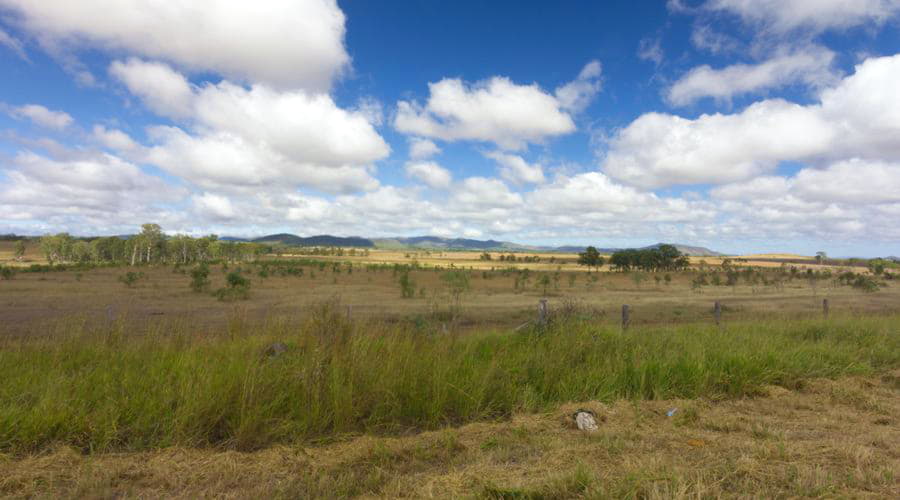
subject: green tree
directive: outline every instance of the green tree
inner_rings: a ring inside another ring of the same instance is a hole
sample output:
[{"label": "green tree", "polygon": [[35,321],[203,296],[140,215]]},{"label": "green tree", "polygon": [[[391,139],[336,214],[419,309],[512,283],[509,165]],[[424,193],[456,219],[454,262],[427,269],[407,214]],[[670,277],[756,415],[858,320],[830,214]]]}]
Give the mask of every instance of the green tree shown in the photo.
[{"label": "green tree", "polygon": [[586,266],[590,269],[591,268],[598,269],[604,265],[605,260],[594,246],[588,246],[584,252],[579,253],[578,264]]}]

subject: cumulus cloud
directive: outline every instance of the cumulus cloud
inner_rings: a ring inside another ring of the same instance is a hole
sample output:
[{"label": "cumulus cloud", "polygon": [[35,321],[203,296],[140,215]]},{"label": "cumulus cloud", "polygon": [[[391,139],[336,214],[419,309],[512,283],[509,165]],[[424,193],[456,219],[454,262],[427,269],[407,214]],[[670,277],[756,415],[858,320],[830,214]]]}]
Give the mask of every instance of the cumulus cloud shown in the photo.
[{"label": "cumulus cloud", "polygon": [[797,29],[806,29],[816,32],[820,32],[830,29],[844,29],[868,23],[881,24],[900,13],[900,0],[819,0],[812,2],[805,0],[711,0],[703,7],[708,10],[728,12],[739,16],[746,22],[754,24],[774,33],[784,33]]},{"label": "cumulus cloud", "polygon": [[195,87],[190,85],[184,76],[164,64],[130,60],[125,63],[114,62],[110,70],[154,112],[183,122],[183,126],[156,126],[148,129],[152,143],[140,158],[208,189],[230,185],[235,188],[271,185],[286,182],[334,193],[374,189],[379,185],[370,172],[372,163],[387,156],[391,150],[374,128],[371,109],[346,110],[338,107],[329,95],[301,90],[281,91],[259,84],[249,88],[227,81]]},{"label": "cumulus cloud", "polygon": [[186,78],[166,64],[157,62],[147,62],[132,58],[126,61],[114,61],[110,66],[109,70],[110,74],[124,83],[131,93],[141,98],[147,107],[159,115],[168,117],[179,118],[190,117],[194,95],[192,87]]},{"label": "cumulus cloud", "polygon": [[701,203],[692,203],[682,199],[672,198],[661,198],[652,193],[642,192],[634,188],[616,183],[602,173],[590,172],[568,177],[564,176],[557,179],[552,183],[537,189],[527,195],[527,204],[537,215],[561,217],[565,224],[571,226],[576,218],[583,217],[593,220],[637,221],[649,223],[657,222],[696,221],[708,219],[714,215],[714,211],[703,207]]},{"label": "cumulus cloud", "polygon": [[820,46],[812,46],[802,50],[784,51],[758,64],[735,64],[719,69],[714,69],[707,65],[695,67],[671,86],[666,95],[668,102],[677,106],[685,106],[705,97],[710,97],[720,101],[730,101],[733,97],[750,93],[755,93],[799,83],[815,88],[819,88],[833,82],[838,78],[832,66],[835,55],[832,51]]},{"label": "cumulus cloud", "polygon": [[615,133],[609,141],[602,168],[610,176],[636,186],[651,189],[677,184],[728,183],[752,178],[773,171],[780,162],[846,158],[887,159],[900,157],[900,146],[895,139],[900,133],[900,102],[896,98],[894,89],[900,76],[900,55],[890,57],[872,58],[857,66],[855,73],[820,93],[820,103],[804,106],[777,99],[760,101],[735,114],[704,114],[693,120],[669,114],[647,113]]},{"label": "cumulus cloud", "polygon": [[437,189],[446,189],[452,184],[452,176],[450,172],[435,162],[427,162],[420,161],[408,163],[405,167],[406,174],[424,183],[430,187]]},{"label": "cumulus cloud", "polygon": [[801,198],[814,201],[847,203],[856,205],[863,204],[900,202],[900,162],[893,163],[852,159],[835,163],[823,169],[806,168],[798,172],[793,180],[793,192]]},{"label": "cumulus cloud", "polygon": [[609,150],[603,163],[603,170],[612,177],[642,188],[652,189],[675,184],[723,183],[747,179],[773,170],[780,161],[802,159],[824,152],[836,136],[835,130],[815,110],[781,100],[769,100],[756,103],[739,113],[727,115],[721,114],[703,115],[693,120],[667,114],[655,113],[644,114],[615,135],[609,142]]},{"label": "cumulus cloud", "polygon": [[510,191],[507,185],[498,179],[482,177],[471,177],[463,180],[453,193],[452,200],[456,207],[468,210],[476,210],[486,208],[513,208],[521,206],[523,202],[521,195]]},{"label": "cumulus cloud", "polygon": [[900,163],[851,159],[832,163],[822,168],[806,167],[789,177],[765,176],[746,182],[724,185],[711,190],[710,195],[717,203],[725,230],[746,236],[809,237],[832,240],[836,238],[857,237],[864,234],[874,240],[889,240],[900,237],[900,231],[889,216],[900,200]]},{"label": "cumulus cloud", "polygon": [[41,105],[33,104],[22,105],[24,106],[12,107],[6,109],[11,116],[19,118],[25,118],[40,126],[57,130],[63,130],[72,124],[74,120],[68,113],[61,111],[57,111],[51,110]]},{"label": "cumulus cloud", "polygon": [[86,223],[93,225],[108,224],[114,221],[121,221],[123,216],[134,215],[143,211],[142,217],[153,215],[160,210],[149,210],[155,204],[178,201],[186,194],[184,189],[171,186],[161,179],[145,173],[137,166],[113,155],[98,153],[84,153],[63,159],[57,159],[30,152],[23,152],[16,155],[9,166],[3,169],[7,179],[0,186],[0,203],[6,215],[26,214],[29,219],[47,221],[59,218],[77,218],[82,226]]},{"label": "cumulus cloud", "polygon": [[232,219],[237,215],[228,197],[206,192],[199,195],[194,195],[192,199],[194,210],[202,216],[216,220],[227,220]]},{"label": "cumulus cloud", "polygon": [[112,129],[108,129],[101,125],[95,125],[92,130],[92,139],[106,148],[116,151],[127,152],[137,150],[140,146],[128,135],[120,130]]},{"label": "cumulus cloud", "polygon": [[501,166],[500,171],[500,176],[504,179],[513,184],[519,185],[526,184],[538,184],[543,183],[545,179],[542,166],[538,164],[530,164],[519,156],[495,151],[485,153],[485,156],[495,161]]},{"label": "cumulus cloud", "polygon": [[468,84],[459,79],[446,79],[429,84],[429,98],[424,106],[414,101],[399,101],[394,123],[395,128],[402,133],[448,141],[470,140],[494,143],[502,149],[521,150],[531,143],[539,143],[550,137],[571,133],[576,129],[571,113],[583,109],[600,89],[600,62],[592,61],[585,66],[575,80],[556,89],[555,96],[548,93],[535,84],[521,86],[504,77],[496,77],[473,84]]},{"label": "cumulus cloud", "polygon": [[263,2],[200,0],[187,3],[169,3],[163,6],[153,0],[43,0],[38,2],[27,0],[0,0],[0,5],[12,11],[12,20],[47,46],[57,50],[61,47],[85,46],[124,51],[170,62],[190,70],[214,72],[239,81],[264,83],[279,88],[303,88],[315,91],[327,91],[333,79],[348,65],[350,59],[344,47],[345,17],[334,0],[271,0]]},{"label": "cumulus cloud", "polygon": [[602,67],[599,61],[594,60],[585,65],[575,80],[559,87],[555,90],[555,95],[561,108],[576,113],[583,111],[600,91],[602,87],[602,83],[600,79],[602,71]]},{"label": "cumulus cloud", "polygon": [[441,149],[432,141],[425,139],[415,137],[409,138],[409,157],[414,160],[426,159],[434,156],[440,153]]}]

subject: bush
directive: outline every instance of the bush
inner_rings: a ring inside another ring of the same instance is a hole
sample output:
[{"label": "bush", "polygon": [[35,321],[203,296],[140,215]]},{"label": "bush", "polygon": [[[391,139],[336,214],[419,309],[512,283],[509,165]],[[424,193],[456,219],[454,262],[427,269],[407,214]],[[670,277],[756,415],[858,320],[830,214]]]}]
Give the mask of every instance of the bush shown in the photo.
[{"label": "bush", "polygon": [[853,282],[852,285],[853,288],[860,290],[866,293],[871,293],[875,292],[879,290],[879,284],[875,279],[870,276],[859,274]]},{"label": "bush", "polygon": [[226,287],[218,289],[214,294],[220,301],[224,301],[245,300],[249,298],[250,281],[243,276],[238,269],[229,273],[226,277]]},{"label": "bush", "polygon": [[0,277],[4,280],[10,280],[14,278],[15,274],[15,270],[9,267],[0,266]]},{"label": "bush", "polygon": [[398,282],[401,288],[401,294],[402,298],[413,298],[415,294],[416,285],[414,281],[411,280],[408,269],[401,272]]},{"label": "bush", "polygon": [[120,276],[118,280],[130,288],[134,286],[138,281],[144,277],[144,272],[135,272],[129,271],[124,276]]},{"label": "bush", "polygon": [[211,283],[208,278],[209,274],[209,268],[205,263],[196,267],[190,271],[191,279],[190,288],[195,292],[200,293],[206,291]]}]

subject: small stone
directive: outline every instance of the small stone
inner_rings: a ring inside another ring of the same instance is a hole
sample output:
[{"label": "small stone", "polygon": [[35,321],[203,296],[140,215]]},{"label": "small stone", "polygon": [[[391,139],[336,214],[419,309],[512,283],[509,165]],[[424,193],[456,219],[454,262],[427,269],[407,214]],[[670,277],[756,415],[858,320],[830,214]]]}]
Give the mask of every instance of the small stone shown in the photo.
[{"label": "small stone", "polygon": [[598,426],[593,412],[588,410],[579,410],[575,413],[574,418],[575,422],[578,429],[587,432],[594,432],[598,430]]}]

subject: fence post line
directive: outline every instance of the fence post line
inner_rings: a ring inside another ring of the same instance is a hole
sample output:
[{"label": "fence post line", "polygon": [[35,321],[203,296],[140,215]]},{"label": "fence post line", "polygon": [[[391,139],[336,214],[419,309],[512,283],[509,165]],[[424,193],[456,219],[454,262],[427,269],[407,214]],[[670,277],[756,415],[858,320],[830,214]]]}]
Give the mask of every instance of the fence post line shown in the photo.
[{"label": "fence post line", "polygon": [[630,306],[626,304],[622,306],[622,329],[626,331],[630,323]]},{"label": "fence post line", "polygon": [[717,326],[720,326],[721,320],[721,305],[719,301],[715,301],[714,304],[714,316],[715,322]]},{"label": "fence post line", "polygon": [[542,326],[546,325],[548,317],[547,299],[540,299],[538,306],[538,324]]}]

